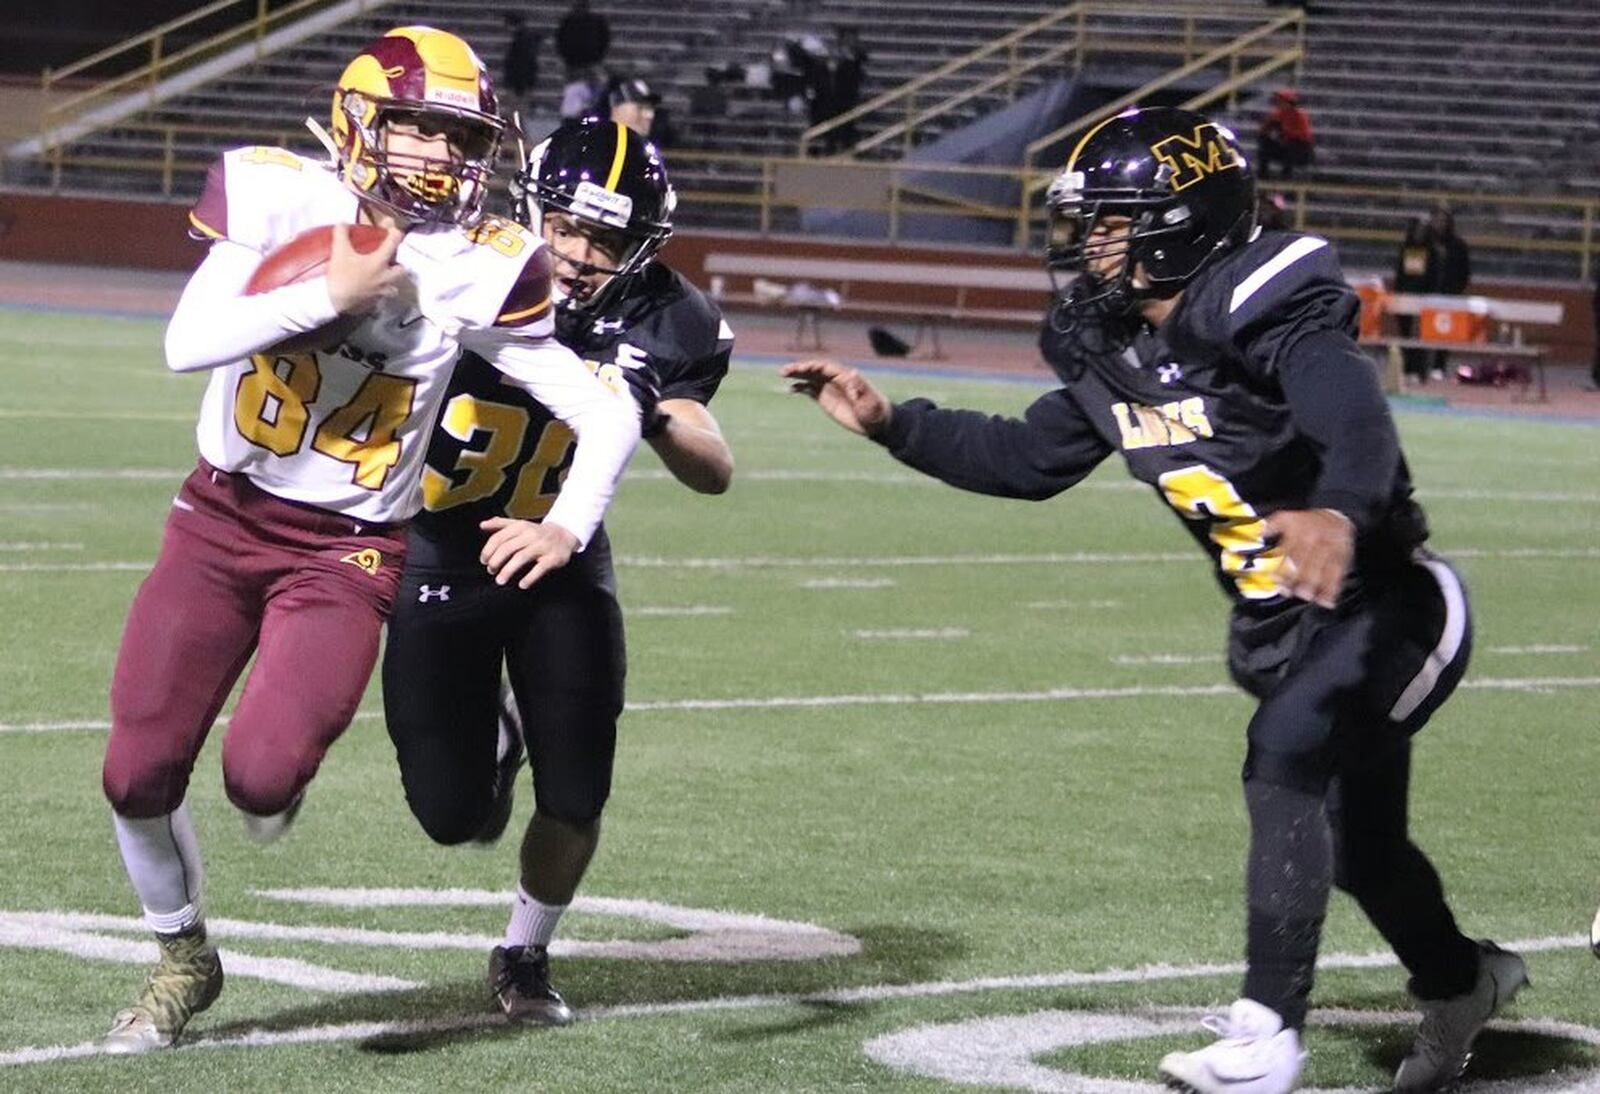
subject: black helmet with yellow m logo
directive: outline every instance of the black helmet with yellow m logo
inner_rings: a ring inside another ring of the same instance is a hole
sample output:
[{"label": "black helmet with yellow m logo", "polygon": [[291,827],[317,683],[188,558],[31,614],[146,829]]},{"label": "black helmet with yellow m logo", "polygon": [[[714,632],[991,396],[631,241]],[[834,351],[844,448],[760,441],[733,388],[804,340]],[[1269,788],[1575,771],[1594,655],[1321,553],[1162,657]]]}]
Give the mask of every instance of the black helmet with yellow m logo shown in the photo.
[{"label": "black helmet with yellow m logo", "polygon": [[1171,297],[1212,261],[1249,238],[1255,222],[1255,176],[1231,131],[1196,112],[1166,107],[1131,110],[1100,123],[1083,137],[1046,194],[1050,225],[1046,258],[1061,310],[1124,313],[1142,299]]}]

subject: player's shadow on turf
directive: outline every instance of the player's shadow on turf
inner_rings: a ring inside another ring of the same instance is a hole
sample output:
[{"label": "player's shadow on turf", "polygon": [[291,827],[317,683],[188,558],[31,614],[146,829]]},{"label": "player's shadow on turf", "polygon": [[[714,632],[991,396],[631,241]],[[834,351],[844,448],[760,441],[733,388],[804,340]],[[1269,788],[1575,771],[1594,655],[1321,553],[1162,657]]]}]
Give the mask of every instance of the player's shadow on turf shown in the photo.
[{"label": "player's shadow on turf", "polygon": [[[1517,1030],[1498,1030],[1490,1027],[1475,1039],[1467,1078],[1474,1081],[1503,1081],[1534,1077],[1571,1069],[1591,1069],[1600,1063],[1600,1053],[1592,1046],[1552,1033]],[[1415,1031],[1408,1027],[1385,1027],[1381,1031],[1345,1029],[1341,1033],[1361,1037],[1366,1043],[1365,1054],[1370,1063],[1385,1073],[1394,1073],[1409,1048]]]},{"label": "player's shadow on turf", "polygon": [[[581,1014],[614,1006],[692,1003],[711,998],[771,995],[797,996],[805,1011],[727,1035],[733,1040],[754,1040],[810,1030],[843,1020],[859,1007],[872,1005],[871,995],[858,1001],[848,997],[856,985],[875,987],[935,979],[968,950],[954,935],[891,923],[851,931],[863,943],[860,953],[848,957],[796,962],[755,962],[738,964],[600,961],[580,959],[562,960],[560,986]],[[409,991],[341,996],[275,1012],[266,1017],[211,1026],[202,1033],[206,1040],[226,1039],[257,1030],[282,1031],[341,1024],[395,1022],[417,1027],[358,1039],[361,1050],[389,1054],[429,1051],[465,1041],[538,1035],[537,1027],[512,1026],[499,1016],[481,978],[465,977]],[[837,992],[847,993],[843,999],[828,997]]]}]

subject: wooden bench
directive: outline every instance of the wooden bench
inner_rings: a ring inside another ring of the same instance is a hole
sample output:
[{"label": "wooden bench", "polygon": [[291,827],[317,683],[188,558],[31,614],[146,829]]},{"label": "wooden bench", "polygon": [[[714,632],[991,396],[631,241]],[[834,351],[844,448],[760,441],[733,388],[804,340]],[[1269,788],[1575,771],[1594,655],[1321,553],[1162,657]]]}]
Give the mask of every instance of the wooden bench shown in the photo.
[{"label": "wooden bench", "polygon": [[[824,350],[821,320],[825,311],[884,317],[909,317],[917,322],[913,348],[919,348],[927,335],[929,357],[941,360],[940,325],[948,321],[970,321],[1038,324],[1042,319],[1051,287],[1048,274],[1041,268],[829,259],[712,251],[703,264],[717,298],[728,302],[792,308],[797,316],[794,349]],[[728,291],[723,283],[728,277],[803,282],[838,293],[838,308],[818,302],[791,302],[745,290]],[[863,285],[910,286],[939,298],[925,302],[901,302],[852,296],[852,290]],[[974,290],[1037,294],[1038,304],[1027,309],[969,305],[968,301]]]},{"label": "wooden bench", "polygon": [[1544,365],[1547,347],[1503,342],[1465,342],[1385,336],[1361,339],[1359,344],[1364,347],[1377,348],[1386,351],[1382,368],[1385,390],[1392,392],[1401,391],[1403,366],[1401,351],[1405,349],[1437,350],[1457,355],[1523,359],[1532,363],[1537,383],[1537,396],[1529,394],[1525,385],[1523,393],[1516,397],[1518,401],[1548,402],[1547,386]]}]

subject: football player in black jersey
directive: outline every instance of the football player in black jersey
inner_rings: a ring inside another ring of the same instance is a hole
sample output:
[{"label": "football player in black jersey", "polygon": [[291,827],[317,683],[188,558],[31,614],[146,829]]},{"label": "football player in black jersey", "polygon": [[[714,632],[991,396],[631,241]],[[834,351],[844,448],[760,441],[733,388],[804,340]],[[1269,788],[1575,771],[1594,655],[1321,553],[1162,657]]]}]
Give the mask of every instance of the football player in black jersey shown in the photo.
[{"label": "football player in black jersey", "polygon": [[1472,639],[1467,600],[1455,571],[1423,546],[1428,534],[1375,371],[1354,343],[1359,306],[1326,239],[1254,228],[1254,177],[1232,134],[1198,113],[1150,108],[1109,119],[1085,136],[1048,193],[1052,230],[1046,257],[1058,290],[1040,345],[1062,383],[1015,419],[941,408],[921,399],[891,404],[855,371],[825,360],[791,364],[783,372],[841,425],[878,441],[902,462],[965,490],[1041,500],[1069,488],[1114,452],[1170,506],[1216,565],[1216,577],[1233,604],[1228,646],[1230,672],[1260,702],[1250,722],[1243,782],[1251,828],[1247,873],[1247,970],[1242,995],[1219,1025],[1221,1040],[1196,1052],[1169,1054],[1160,1064],[1167,1083],[1180,1089],[1274,1094],[1293,1088],[1304,1059],[1300,1043],[1330,884],[1350,892],[1408,969],[1425,1018],[1395,1080],[1399,1091],[1432,1091],[1455,1080],[1483,1023],[1526,981],[1522,958],[1459,932],[1434,869],[1406,832],[1410,739],[1461,680]]},{"label": "football player in black jersey", "polygon": [[[547,946],[596,848],[601,812],[610,790],[617,718],[623,706],[624,638],[609,545],[602,527],[586,550],[530,588],[529,548],[573,454],[573,434],[479,359],[468,354],[457,366],[427,457],[424,508],[410,527],[410,552],[390,625],[383,670],[385,708],[409,806],[428,834],[439,843],[492,842],[507,826],[515,777],[525,748],[532,765],[536,806],[521,846],[520,879],[504,943],[491,953],[489,980],[498,1003],[512,1021],[560,1025],[573,1015],[549,981]],[[732,455],[708,406],[728,368],[733,336],[715,304],[654,256],[671,233],[675,196],[654,146],[617,122],[590,119],[564,124],[533,151],[514,188],[520,221],[543,232],[551,262],[559,338],[641,408],[642,431],[673,475],[699,493],[722,493],[732,480]]]}]

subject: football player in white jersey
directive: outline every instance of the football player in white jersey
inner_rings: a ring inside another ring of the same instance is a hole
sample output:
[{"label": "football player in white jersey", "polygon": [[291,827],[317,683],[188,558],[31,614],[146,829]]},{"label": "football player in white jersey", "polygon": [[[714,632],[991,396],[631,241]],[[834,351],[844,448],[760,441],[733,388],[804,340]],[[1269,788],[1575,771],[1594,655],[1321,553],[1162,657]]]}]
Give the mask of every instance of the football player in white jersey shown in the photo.
[{"label": "football player in white jersey", "polygon": [[[329,164],[272,147],[229,151],[213,169],[191,217],[196,233],[215,241],[182,295],[167,334],[167,362],[174,371],[212,370],[197,429],[201,461],[173,501],[159,558],[131,607],[111,691],[112,727],[102,776],[124,862],[161,954],[137,1002],[117,1015],[104,1050],[126,1054],[169,1045],[222,990],[223,970],[203,924],[200,853],[183,797],[206,734],[253,652],[256,658],[221,748],[226,791],[259,839],[282,832],[327,750],[353,717],[372,669],[405,554],[404,524],[420,505],[418,482],[430,430],[456,358],[468,347],[524,388],[580,436],[575,462],[539,533],[496,569],[534,581],[585,548],[640,433],[636,403],[608,388],[553,338],[549,264],[537,234],[480,213],[502,126],[483,65],[463,40],[439,30],[413,26],[393,30],[363,50],[345,70],[333,95]],[[251,295],[244,291],[263,256],[313,226],[358,223],[385,228],[388,236],[371,254],[354,250],[345,227],[336,229],[326,275]],[[318,337],[333,343],[312,352],[296,350]]]}]

